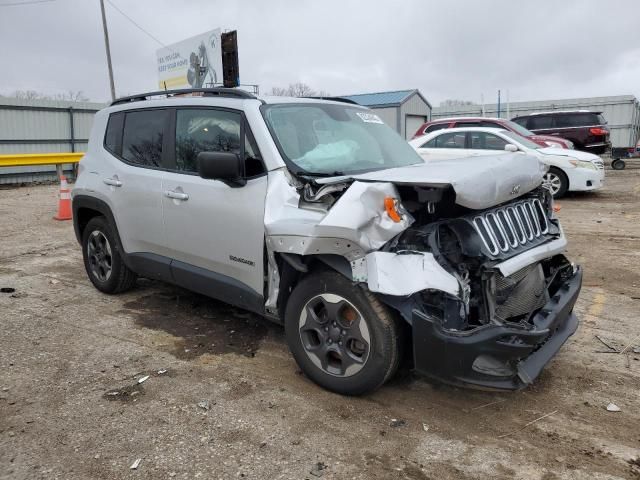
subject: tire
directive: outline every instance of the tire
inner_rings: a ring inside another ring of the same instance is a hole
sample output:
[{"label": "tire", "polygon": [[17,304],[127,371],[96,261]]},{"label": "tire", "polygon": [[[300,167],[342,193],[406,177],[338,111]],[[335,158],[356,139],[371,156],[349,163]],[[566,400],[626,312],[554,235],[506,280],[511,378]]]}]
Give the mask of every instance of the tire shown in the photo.
[{"label": "tire", "polygon": [[614,170],[621,170],[625,169],[626,165],[626,163],[624,160],[620,159],[616,159],[612,161],[611,166]]},{"label": "tire", "polygon": [[554,198],[560,198],[565,195],[568,190],[569,186],[569,182],[567,177],[565,173],[561,170],[555,167],[551,167],[544,177],[543,181],[543,185],[549,188]]},{"label": "tire", "polygon": [[395,374],[401,357],[402,332],[397,318],[372,294],[335,271],[320,271],[307,276],[296,286],[288,300],[285,315],[285,332],[288,345],[297,363],[306,376],[325,389],[344,395],[361,395],[376,390]]},{"label": "tire", "polygon": [[82,240],[83,260],[88,277],[95,287],[103,293],[112,294],[123,292],[132,288],[136,281],[137,275],[127,267],[124,263],[116,234],[104,216],[99,216],[91,219],[83,231]]}]

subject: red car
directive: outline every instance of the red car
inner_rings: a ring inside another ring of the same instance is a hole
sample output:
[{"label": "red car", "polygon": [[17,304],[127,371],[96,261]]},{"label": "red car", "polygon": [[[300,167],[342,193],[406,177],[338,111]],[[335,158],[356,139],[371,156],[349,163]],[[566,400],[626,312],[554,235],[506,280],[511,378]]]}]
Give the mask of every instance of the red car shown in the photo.
[{"label": "red car", "polygon": [[424,124],[416,131],[413,138],[415,138],[440,129],[470,127],[478,127],[499,128],[511,131],[523,136],[544,147],[555,147],[569,149],[573,149],[574,145],[571,141],[554,136],[541,135],[537,135],[529,130],[514,122],[506,119],[483,117],[454,117],[450,118],[443,118],[431,121]]}]

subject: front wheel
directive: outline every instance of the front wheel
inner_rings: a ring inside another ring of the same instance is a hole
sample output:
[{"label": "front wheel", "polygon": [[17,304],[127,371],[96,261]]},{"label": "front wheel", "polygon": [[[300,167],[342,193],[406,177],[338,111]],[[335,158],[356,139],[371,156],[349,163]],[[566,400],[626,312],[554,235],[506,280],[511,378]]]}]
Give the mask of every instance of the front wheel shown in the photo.
[{"label": "front wheel", "polygon": [[569,187],[568,179],[565,173],[561,170],[554,167],[551,167],[545,175],[543,179],[543,186],[550,190],[554,198],[559,198],[565,195]]},{"label": "front wheel", "polygon": [[369,292],[336,272],[325,271],[308,275],[296,287],[289,298],[285,315],[285,330],[288,345],[301,370],[313,381],[326,389],[345,395],[360,395],[377,389],[396,372],[400,358],[400,331],[397,318]]}]

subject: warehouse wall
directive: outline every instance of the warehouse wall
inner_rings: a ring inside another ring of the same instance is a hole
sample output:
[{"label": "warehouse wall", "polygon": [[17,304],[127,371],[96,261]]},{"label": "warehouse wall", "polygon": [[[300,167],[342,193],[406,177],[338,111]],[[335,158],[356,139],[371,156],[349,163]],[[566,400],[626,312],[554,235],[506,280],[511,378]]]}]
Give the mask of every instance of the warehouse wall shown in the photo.
[{"label": "warehouse wall", "polygon": [[388,107],[380,108],[372,107],[371,109],[380,117],[382,121],[396,131],[398,127],[397,121],[398,117],[398,107]]},{"label": "warehouse wall", "polygon": [[[628,147],[633,146],[640,136],[640,103],[634,95],[622,95],[624,96],[595,97],[555,100],[550,100],[526,102],[512,102],[509,106],[509,116],[507,112],[505,103],[501,105],[501,118],[510,118],[535,112],[558,110],[569,110],[580,109],[596,111],[602,111],[604,117],[607,121],[611,132],[611,139],[613,147]],[[455,116],[481,116],[482,109],[481,105],[468,105],[457,107],[442,107],[434,108],[432,112],[433,119]],[[485,117],[497,117],[497,104],[487,104],[485,108]]]},{"label": "warehouse wall", "polygon": [[[400,133],[402,137],[408,139],[412,138],[419,125],[416,126],[417,117],[420,117],[421,123],[428,121],[431,115],[431,110],[429,106],[418,94],[414,94],[401,105],[401,118]],[[407,125],[409,125],[411,131],[407,131]]]},{"label": "warehouse wall", "polygon": [[[92,125],[94,113],[107,105],[98,103],[39,100],[23,100],[12,98],[0,97],[0,154],[23,153],[32,153],[81,152],[86,151],[89,134]],[[51,180],[55,179],[55,167],[51,166],[4,168],[0,169],[0,184]],[[70,170],[70,165],[64,169]]]}]

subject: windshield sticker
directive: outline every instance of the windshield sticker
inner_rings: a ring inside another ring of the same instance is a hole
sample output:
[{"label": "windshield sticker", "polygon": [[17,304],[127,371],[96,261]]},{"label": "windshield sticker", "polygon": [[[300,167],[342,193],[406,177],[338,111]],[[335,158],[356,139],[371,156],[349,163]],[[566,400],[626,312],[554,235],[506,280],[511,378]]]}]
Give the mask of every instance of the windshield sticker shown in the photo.
[{"label": "windshield sticker", "polygon": [[383,124],[383,121],[377,115],[370,113],[366,113],[356,112],[356,113],[362,120],[363,121],[367,123],[372,123]]}]

